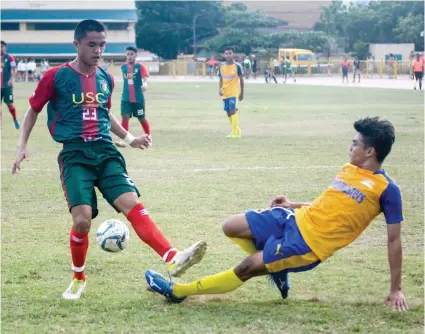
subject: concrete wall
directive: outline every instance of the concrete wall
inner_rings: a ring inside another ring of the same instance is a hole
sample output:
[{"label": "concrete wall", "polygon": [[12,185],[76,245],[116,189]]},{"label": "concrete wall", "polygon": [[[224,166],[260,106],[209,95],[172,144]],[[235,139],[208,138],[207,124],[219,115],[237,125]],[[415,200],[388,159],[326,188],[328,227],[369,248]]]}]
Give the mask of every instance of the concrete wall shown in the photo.
[{"label": "concrete wall", "polygon": [[370,44],[369,47],[369,53],[371,53],[373,57],[374,56],[376,60],[383,59],[385,59],[385,56],[391,53],[394,54],[398,54],[402,55],[402,60],[409,60],[409,56],[411,52],[415,50],[415,47],[413,43],[406,43],[404,44]]},{"label": "concrete wall", "polygon": [[69,0],[71,1],[63,0],[51,1],[23,0],[2,0],[1,5],[2,9],[46,9],[78,9],[82,10],[91,9],[135,9],[135,1],[128,0],[110,1],[95,1],[91,0],[87,1],[83,1],[79,0],[77,1]]}]

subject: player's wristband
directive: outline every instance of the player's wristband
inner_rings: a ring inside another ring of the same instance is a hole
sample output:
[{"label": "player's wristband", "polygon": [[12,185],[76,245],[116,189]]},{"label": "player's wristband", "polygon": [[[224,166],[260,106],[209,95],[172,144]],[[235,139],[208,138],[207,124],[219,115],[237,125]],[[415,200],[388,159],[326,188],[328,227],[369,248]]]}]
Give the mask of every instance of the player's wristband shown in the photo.
[{"label": "player's wristband", "polygon": [[126,144],[131,145],[131,144],[135,139],[135,138],[129,131],[124,139],[123,137],[123,140]]}]

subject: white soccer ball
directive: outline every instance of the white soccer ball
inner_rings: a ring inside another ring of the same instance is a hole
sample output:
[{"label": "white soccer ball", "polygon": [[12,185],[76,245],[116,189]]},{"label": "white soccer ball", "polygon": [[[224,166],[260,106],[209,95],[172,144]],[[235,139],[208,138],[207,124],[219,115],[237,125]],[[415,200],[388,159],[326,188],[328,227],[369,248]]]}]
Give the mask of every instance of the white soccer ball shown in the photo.
[{"label": "white soccer ball", "polygon": [[111,252],[119,252],[127,247],[130,237],[129,230],[126,224],[116,219],[111,219],[102,223],[99,227],[96,234],[96,240],[98,244],[104,251]]}]

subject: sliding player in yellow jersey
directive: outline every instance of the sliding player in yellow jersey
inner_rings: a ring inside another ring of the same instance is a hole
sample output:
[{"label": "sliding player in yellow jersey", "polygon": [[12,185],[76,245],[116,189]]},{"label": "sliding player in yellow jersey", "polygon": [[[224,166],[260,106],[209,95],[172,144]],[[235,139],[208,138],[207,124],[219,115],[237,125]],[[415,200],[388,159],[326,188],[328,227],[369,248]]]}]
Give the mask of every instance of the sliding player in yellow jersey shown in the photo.
[{"label": "sliding player in yellow jersey", "polygon": [[[232,131],[228,138],[241,138],[241,130],[239,126],[239,116],[237,112],[236,102],[237,100],[242,101],[244,96],[244,83],[242,66],[234,61],[234,52],[233,48],[226,48],[224,53],[226,58],[226,62],[222,63],[219,68],[219,76],[220,80],[219,89],[219,95],[222,96],[224,104],[224,109],[227,113],[228,118],[232,128]],[[238,85],[240,81],[240,91],[239,93]]]},{"label": "sliding player in yellow jersey", "polygon": [[170,301],[180,303],[188,296],[207,294],[220,294],[233,291],[255,276],[270,275],[280,291],[283,298],[288,296],[289,288],[288,273],[311,270],[333,255],[334,252],[348,245],[362,233],[375,217],[382,212],[386,218],[388,239],[388,257],[391,281],[390,292],[384,303],[391,303],[393,310],[405,311],[408,307],[401,286],[402,250],[400,232],[403,219],[400,189],[381,167],[384,160],[390,152],[395,139],[395,130],[390,122],[376,118],[365,118],[355,122],[354,127],[357,132],[349,149],[350,162],[342,167],[329,187],[312,203],[297,203],[289,201],[285,196],[278,196],[273,199],[268,209],[248,212],[230,217],[223,225],[224,233],[250,255],[237,266],[221,273],[205,277],[188,284],[178,284],[149,269],[145,274],[151,289],[163,295]]}]

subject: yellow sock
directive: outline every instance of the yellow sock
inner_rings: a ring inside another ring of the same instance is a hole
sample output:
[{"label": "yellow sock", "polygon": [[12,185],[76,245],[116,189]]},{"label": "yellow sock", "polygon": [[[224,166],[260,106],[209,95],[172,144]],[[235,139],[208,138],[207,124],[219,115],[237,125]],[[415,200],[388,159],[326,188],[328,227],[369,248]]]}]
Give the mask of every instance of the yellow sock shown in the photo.
[{"label": "yellow sock", "polygon": [[193,295],[212,294],[218,294],[230,292],[240,287],[244,282],[239,279],[236,275],[233,268],[228,270],[214,275],[204,277],[197,281],[194,281],[188,284],[175,284],[173,288],[173,294],[179,298]]},{"label": "yellow sock", "polygon": [[235,134],[239,132],[239,118],[237,114],[233,114],[235,115],[232,115],[232,127],[233,131]]},{"label": "yellow sock", "polygon": [[251,239],[239,238],[230,238],[230,240],[231,240],[236,244],[245,252],[251,255],[257,253],[258,251],[255,247],[255,246],[252,240]]},{"label": "yellow sock", "polygon": [[233,131],[233,120],[231,115],[229,118],[228,116],[228,119],[232,129],[232,133]]},{"label": "yellow sock", "polygon": [[235,131],[239,132],[241,131],[241,130],[239,126],[239,120],[240,122],[239,114],[236,114],[234,115],[236,120],[235,123],[235,127],[237,130]]}]

